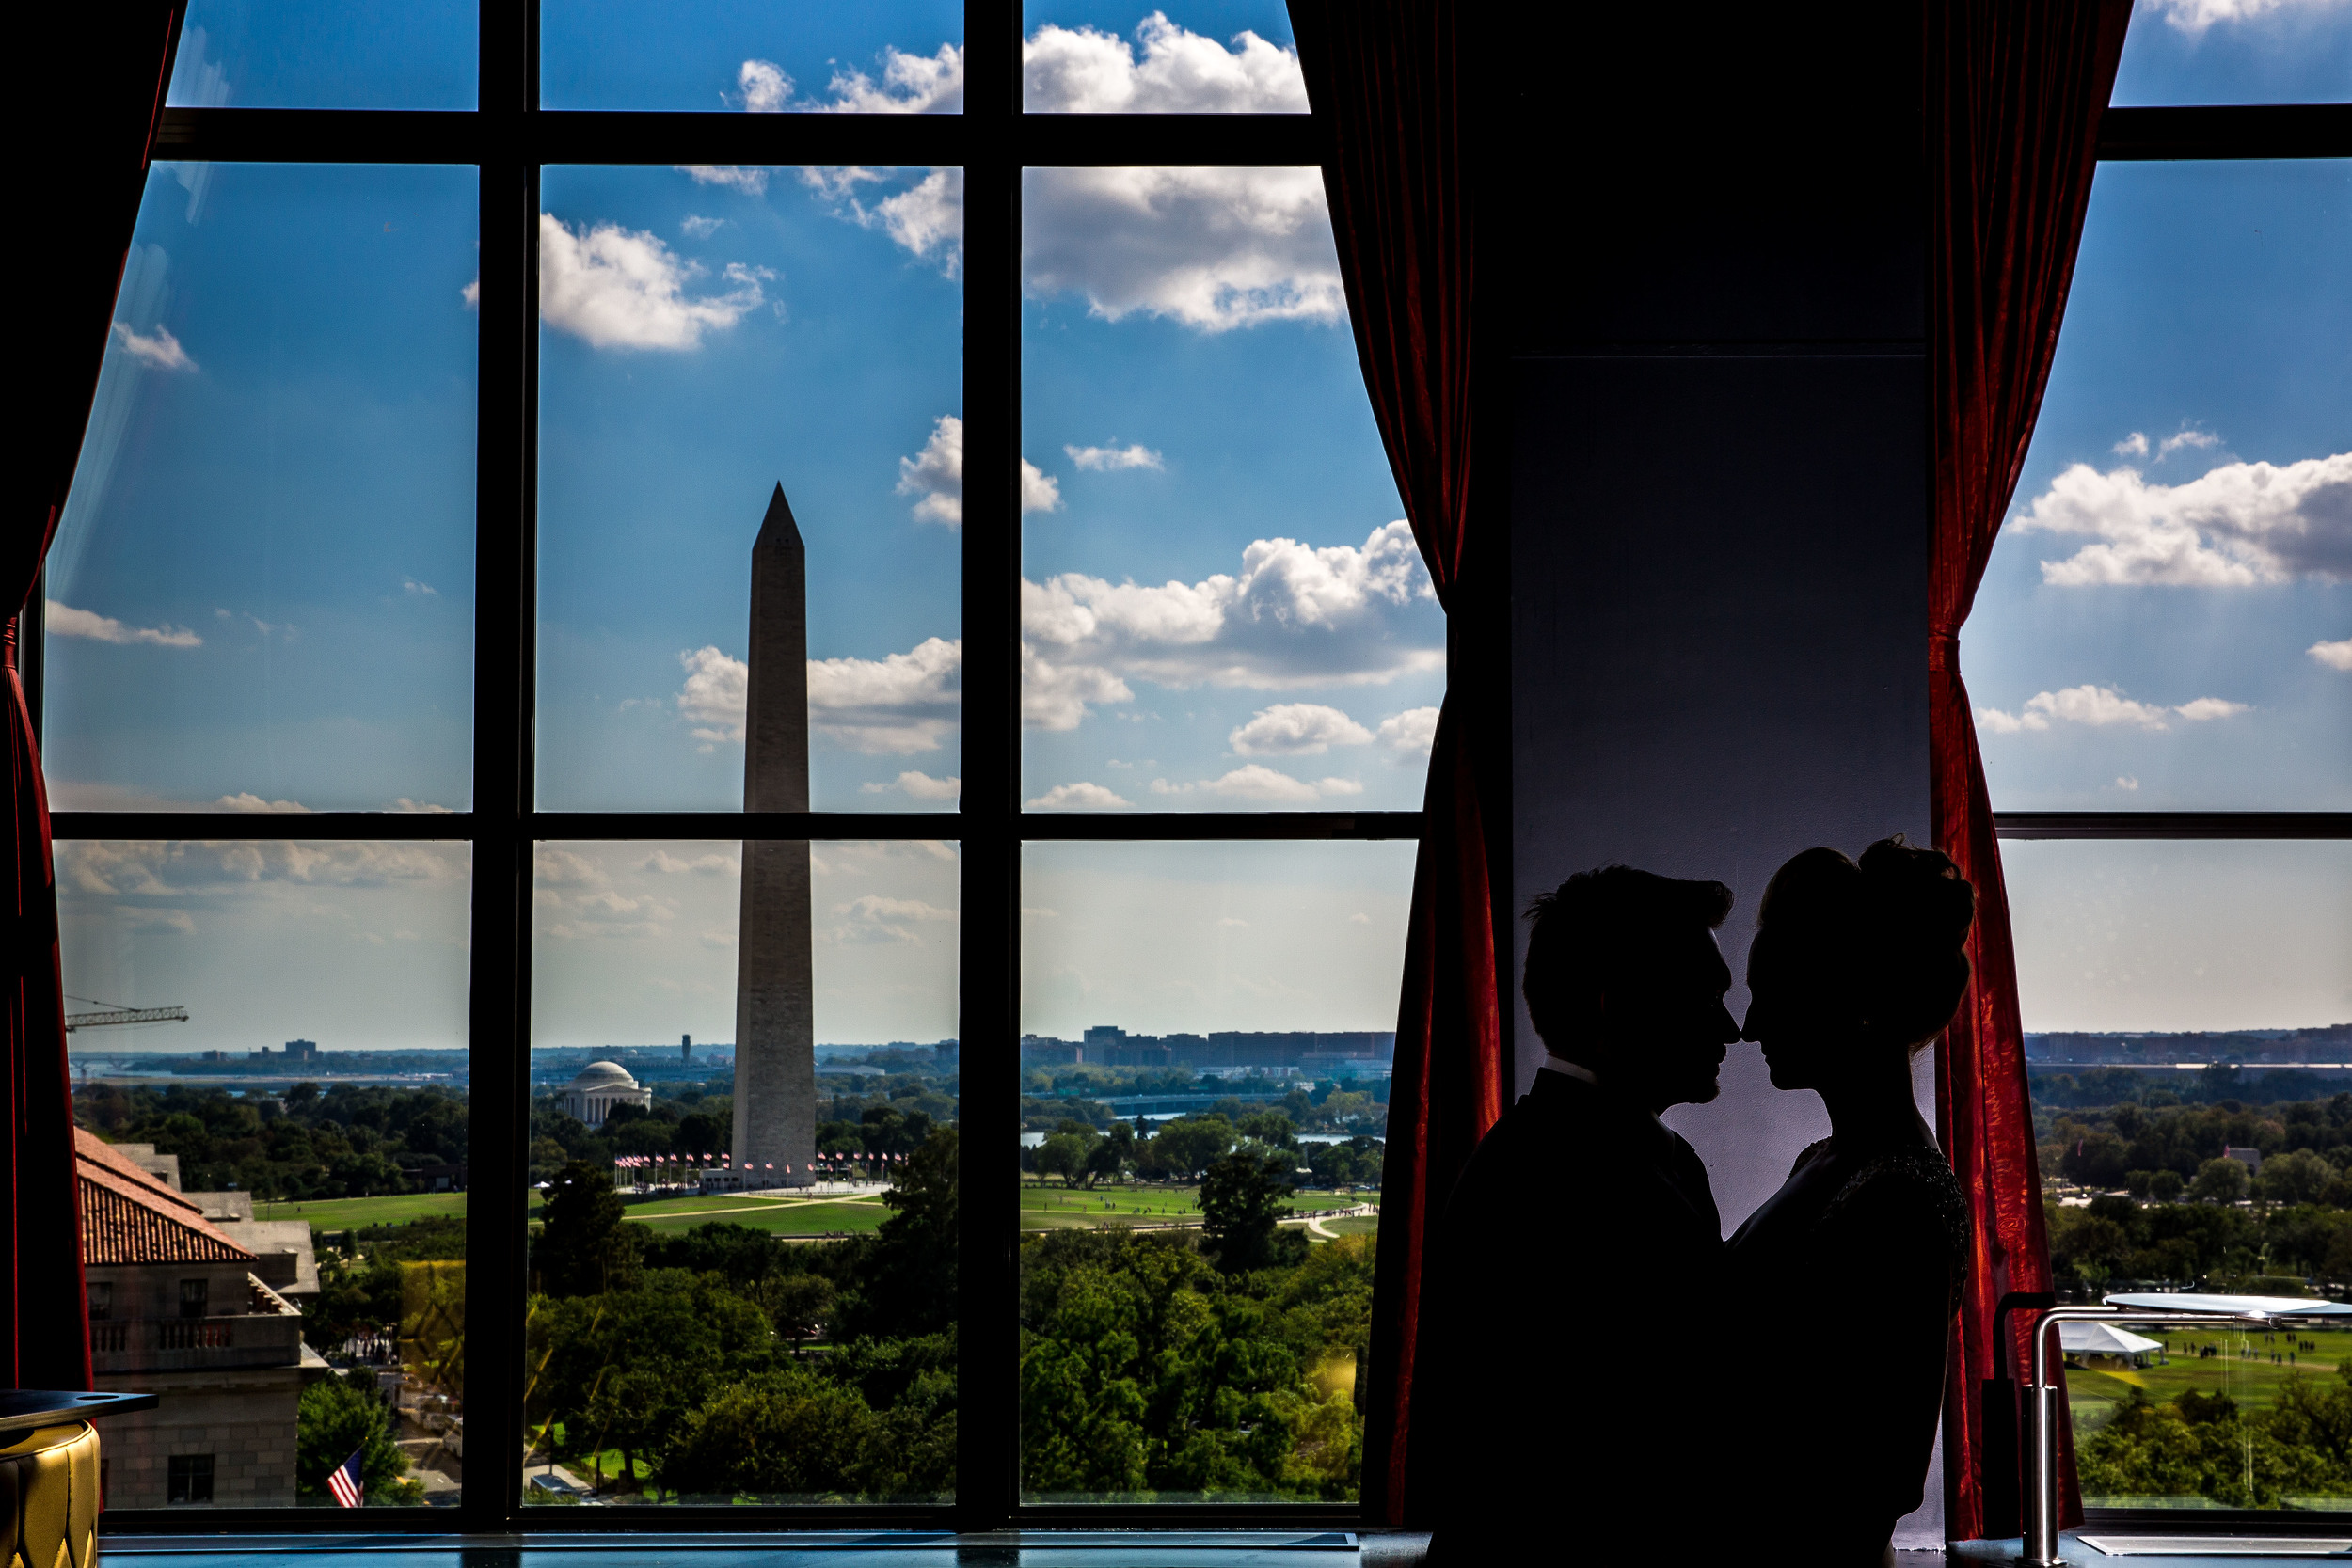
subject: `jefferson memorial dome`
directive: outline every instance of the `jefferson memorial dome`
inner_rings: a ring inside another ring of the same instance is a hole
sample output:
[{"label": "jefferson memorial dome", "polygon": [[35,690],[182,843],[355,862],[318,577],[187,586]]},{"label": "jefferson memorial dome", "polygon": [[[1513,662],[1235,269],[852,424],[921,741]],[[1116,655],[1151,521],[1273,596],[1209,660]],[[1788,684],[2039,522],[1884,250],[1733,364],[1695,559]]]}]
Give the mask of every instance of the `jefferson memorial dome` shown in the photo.
[{"label": "jefferson memorial dome", "polygon": [[558,1098],[563,1110],[592,1128],[604,1124],[613,1105],[628,1104],[649,1110],[652,1096],[651,1089],[640,1085],[625,1069],[612,1061],[596,1061],[583,1068]]}]

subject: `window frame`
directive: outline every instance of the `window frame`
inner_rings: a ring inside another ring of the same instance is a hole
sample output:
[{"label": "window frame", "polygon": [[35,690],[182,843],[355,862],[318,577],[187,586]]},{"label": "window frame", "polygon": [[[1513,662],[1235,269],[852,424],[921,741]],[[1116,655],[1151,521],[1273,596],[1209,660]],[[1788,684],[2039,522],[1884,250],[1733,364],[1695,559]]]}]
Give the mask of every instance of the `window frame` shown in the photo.
[{"label": "window frame", "polygon": [[[958,1486],[951,1505],[525,1508],[522,1465],[488,1465],[429,1521],[436,1533],[693,1532],[888,1528],[968,1532],[1017,1527],[1335,1528],[1355,1524],[1361,1511],[1348,1504],[1038,1504],[1021,1498],[1017,1353],[1019,878],[1025,841],[1418,840],[1420,811],[1043,815],[1021,807],[1020,642],[1021,172],[1031,166],[1322,165],[1326,130],[1314,115],[1026,115],[1021,106],[1023,15],[1018,0],[982,0],[964,8],[964,113],[914,116],[548,110],[539,107],[539,0],[489,0],[480,8],[480,93],[474,110],[166,108],[154,157],[233,163],[474,166],[480,176],[472,809],[432,816],[326,811],[300,818],[300,839],[464,842],[471,851],[469,1036],[469,1293],[487,1332],[469,1348],[468,1417],[487,1433],[521,1431],[526,1233],[532,850],[540,840],[936,838],[960,845],[959,1034],[964,1048],[959,1125],[1004,1132],[964,1139],[961,1210]],[[781,166],[855,164],[961,167],[965,181],[962,406],[971,475],[995,465],[996,484],[966,483],[962,539],[962,796],[955,812],[543,812],[534,803],[539,325],[535,262],[542,168],[568,165],[668,166],[692,163]],[[413,1532],[426,1521],[405,1510],[174,1507],[107,1513],[106,1534]],[[53,838],[282,839],[287,820],[206,814],[73,811],[52,814]],[[38,729],[40,638],[29,638],[24,673]]]},{"label": "window frame", "polygon": [[[2100,125],[2099,162],[2179,161],[2259,161],[2352,157],[2352,104],[2303,104],[2124,107],[2106,109]],[[2211,811],[1995,811],[1993,816],[1998,838],[2026,840],[2339,840],[2352,837],[2352,812]],[[2176,1509],[2086,1507],[2084,1528],[2141,1528],[2171,1533],[2322,1526],[2337,1515],[2289,1510],[2200,1510],[2190,1519]]]}]

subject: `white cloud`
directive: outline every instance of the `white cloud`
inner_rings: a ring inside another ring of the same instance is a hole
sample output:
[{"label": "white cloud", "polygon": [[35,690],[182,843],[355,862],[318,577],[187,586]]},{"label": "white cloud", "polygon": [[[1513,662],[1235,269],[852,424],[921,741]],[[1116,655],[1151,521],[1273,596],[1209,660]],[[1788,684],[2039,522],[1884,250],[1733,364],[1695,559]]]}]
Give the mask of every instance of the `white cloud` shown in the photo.
[{"label": "white cloud", "polygon": [[1045,473],[1025,458],[1021,461],[1020,510],[1022,515],[1060,510],[1062,504],[1057,478]]},{"label": "white cloud", "polygon": [[869,895],[832,907],[837,921],[830,935],[836,942],[920,942],[915,926],[954,922],[958,911],[915,899]]},{"label": "white cloud", "polygon": [[[921,496],[912,513],[918,520],[937,522],[950,528],[961,528],[963,475],[963,425],[957,416],[940,416],[921,452],[899,460],[900,477],[896,487],[898,494]],[[1061,509],[1057,482],[1024,458],[1021,472],[1021,510],[1024,515]]]},{"label": "white cloud", "polygon": [[2021,530],[2095,538],[2066,560],[2042,562],[2043,580],[2060,586],[2116,584],[2223,587],[2280,583],[2300,577],[2352,578],[2352,452],[2286,464],[2229,463],[2179,485],[2150,484],[2134,467],[2121,467],[2103,474],[2084,463],[2068,467],[2010,526]]},{"label": "white cloud", "polygon": [[2213,697],[2199,698],[2169,708],[2130,700],[2112,689],[2089,684],[2054,692],[2044,690],[2029,699],[2016,715],[1994,708],[1980,708],[1976,711],[1980,729],[1995,734],[2047,731],[2054,722],[2078,723],[2093,727],[2127,725],[2152,731],[2169,730],[2173,715],[2191,722],[2208,721],[2249,711],[2249,705]]},{"label": "white cloud", "polygon": [[1251,720],[1229,733],[1229,746],[1241,756],[1321,755],[1332,745],[1352,746],[1371,743],[1375,735],[1339,709],[1313,704],[1282,704],[1259,711]]},{"label": "white cloud", "polygon": [[1234,36],[1231,50],[1212,38],[1187,31],[1156,10],[1140,23],[1135,34],[1144,52],[1139,64],[1132,47],[1116,34],[1044,24],[1023,44],[1024,106],[1027,112],[1111,113],[1184,112],[1304,113],[1310,105],[1296,55],[1248,30]]},{"label": "white cloud", "polygon": [[918,769],[900,772],[892,783],[865,783],[860,785],[862,793],[880,794],[896,789],[914,799],[930,800],[946,800],[959,799],[961,790],[960,777],[933,778]]},{"label": "white cloud", "polygon": [[1400,521],[1372,531],[1363,546],[1311,547],[1289,539],[1259,540],[1247,546],[1238,576],[1218,574],[1198,583],[1119,584],[1075,573],[1023,584],[1025,711],[1031,723],[1054,730],[1075,727],[1089,703],[1131,701],[1124,680],[1136,677],[1179,689],[1198,686],[1269,689],[1311,686],[1380,684],[1407,673],[1443,669],[1442,637],[1433,626],[1417,644],[1401,615],[1432,594],[1408,526]]},{"label": "white cloud", "polygon": [[215,802],[220,809],[230,813],[262,815],[308,815],[311,809],[295,801],[286,800],[267,800],[250,792],[243,792],[233,795],[224,795]]},{"label": "white cloud", "polygon": [[1064,451],[1081,470],[1104,471],[1143,468],[1157,470],[1165,468],[1162,453],[1136,443],[1123,448],[1065,446]]},{"label": "white cloud", "polygon": [[114,335],[122,342],[125,352],[151,368],[167,372],[195,372],[199,368],[168,328],[159,324],[151,335],[142,335],[133,331],[125,323],[116,322],[111,325]]},{"label": "white cloud", "polygon": [[681,221],[681,230],[691,237],[698,239],[707,238],[731,221],[725,218],[690,214]]},{"label": "white cloud", "polygon": [[2342,641],[2317,642],[2306,650],[2309,657],[2328,667],[2342,671],[2352,671],[2352,638]]},{"label": "white cloud", "polygon": [[437,591],[430,585],[416,579],[404,578],[403,582],[404,589],[409,594],[423,596],[438,596]]},{"label": "white cloud", "polygon": [[[349,887],[462,880],[469,874],[463,847],[409,842],[262,840],[84,840],[59,849],[60,876],[83,893],[100,895],[151,897],[246,893],[266,884]],[[256,801],[259,811],[302,810],[286,802],[260,802],[257,797],[242,797]]]},{"label": "white cloud", "polygon": [[1406,710],[1384,720],[1378,727],[1377,737],[1381,744],[1401,753],[1418,753],[1425,758],[1431,753],[1440,710],[1433,705]]},{"label": "white cloud", "polygon": [[478,309],[480,298],[480,282],[478,277],[461,288],[461,298],[467,309]]},{"label": "white cloud", "polygon": [[436,803],[418,801],[406,797],[399,797],[388,810],[394,815],[453,815],[453,808]]},{"label": "white cloud", "polygon": [[794,91],[793,80],[774,63],[749,58],[739,66],[738,85],[743,108],[750,113],[775,113],[783,111]]},{"label": "white cloud", "polygon": [[1327,797],[1362,794],[1362,784],[1348,779],[1327,778],[1311,784],[1256,763],[1250,764],[1216,779],[1178,784],[1157,778],[1151,784],[1152,793],[1162,796],[1200,795],[1274,804],[1310,804]]},{"label": "white cloud", "polygon": [[675,166],[678,172],[686,173],[698,184],[722,186],[755,196],[763,194],[768,186],[770,172],[766,167],[750,166],[689,165]]},{"label": "white cloud", "polygon": [[2219,445],[2220,437],[2213,433],[2185,427],[2173,436],[2163,438],[2156,447],[2157,460],[2161,462],[2179,450],[2206,450]]},{"label": "white cloud", "polygon": [[883,52],[882,80],[879,87],[862,71],[836,70],[827,86],[832,101],[822,107],[829,112],[868,114],[960,113],[963,110],[964,69],[961,47],[945,42],[933,55],[924,56],[887,47]]},{"label": "white cloud", "polygon": [[689,859],[672,855],[668,851],[658,849],[651,855],[636,863],[637,869],[649,873],[664,875],[693,874],[698,875],[740,876],[740,863],[735,856],[719,853],[709,853]]},{"label": "white cloud", "polygon": [[2323,12],[2341,4],[2341,0],[2150,0],[2150,8],[2162,15],[2166,23],[2176,31],[2197,40],[2217,24],[2252,23],[2264,17],[2277,15],[2286,17]]},{"label": "white cloud", "polygon": [[802,182],[836,208],[837,214],[864,228],[881,230],[917,258],[935,259],[944,275],[953,277],[960,270],[963,231],[963,176],[961,168],[931,169],[913,185],[868,207],[856,196],[859,185],[882,182],[882,172],[857,166],[810,166],[800,170]]},{"label": "white cloud", "polygon": [[2125,792],[2137,792],[2139,788],[2139,783],[2136,777],[2119,775],[2115,780],[2113,787]]},{"label": "white cloud", "polygon": [[880,660],[845,657],[808,661],[808,690],[812,729],[852,752],[897,755],[935,751],[960,720],[961,642],[933,637],[907,653],[894,653]]},{"label": "white cloud", "polygon": [[717,646],[707,646],[677,656],[688,675],[684,687],[675,699],[678,709],[692,725],[694,737],[707,742],[742,742],[748,705],[748,664],[723,654]]},{"label": "white cloud", "polygon": [[540,288],[542,315],[548,323],[598,347],[680,350],[698,348],[707,330],[725,330],[763,301],[760,271],[733,262],[724,269],[730,293],[691,300],[684,293],[685,285],[702,270],[698,264],[676,258],[657,235],[603,223],[576,231],[548,213],[540,217]]},{"label": "white cloud", "polygon": [[1055,785],[1042,795],[1025,801],[1025,808],[1033,810],[1107,810],[1128,808],[1132,803],[1110,789],[1087,781]]},{"label": "white cloud", "polygon": [[2134,432],[2123,439],[2114,444],[2111,450],[2119,455],[2145,455],[2151,451],[2145,433]]},{"label": "white cloud", "polygon": [[896,487],[898,494],[921,496],[912,513],[917,519],[940,523],[950,528],[960,528],[963,461],[962,420],[954,415],[939,416],[922,451],[914,456],[899,458],[900,477]]},{"label": "white cloud", "polygon": [[187,628],[166,625],[151,628],[133,627],[117,619],[47,600],[45,628],[48,634],[87,639],[119,644],[139,644],[181,648],[201,646],[201,638]]},{"label": "white cloud", "polygon": [[1109,166],[1032,168],[1024,173],[1024,286],[1041,295],[1067,291],[1086,295],[1091,314],[1115,321],[1139,309],[1213,333],[1285,319],[1334,324],[1345,320],[1345,302],[1320,172],[1316,167]]}]

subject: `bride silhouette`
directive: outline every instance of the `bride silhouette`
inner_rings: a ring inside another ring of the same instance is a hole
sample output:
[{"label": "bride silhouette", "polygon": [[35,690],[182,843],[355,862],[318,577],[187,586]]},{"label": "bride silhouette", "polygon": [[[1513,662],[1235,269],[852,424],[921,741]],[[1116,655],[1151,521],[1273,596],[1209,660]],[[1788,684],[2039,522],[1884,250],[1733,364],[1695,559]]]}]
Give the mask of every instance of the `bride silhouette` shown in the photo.
[{"label": "bride silhouette", "polygon": [[1899,835],[1870,846],[1858,863],[1834,848],[1806,849],[1781,867],[1765,891],[1747,966],[1751,1001],[1742,1037],[1760,1044],[1776,1088],[1818,1091],[1830,1114],[1832,1135],[1803,1151],[1783,1187],[1745,1221],[1728,1245],[1736,1297],[1750,1313],[1777,1377],[1761,1401],[1768,1443],[1754,1449],[1746,1511],[1754,1525],[1809,1543],[1822,1564],[1888,1563],[1894,1525],[1919,1505],[1944,1397],[1947,1351],[1970,1243],[1967,1210],[1960,1184],[1914,1100],[1911,1060],[1950,1022],[1971,974],[1963,943],[1974,916],[1974,892],[1945,855],[1907,845]]}]

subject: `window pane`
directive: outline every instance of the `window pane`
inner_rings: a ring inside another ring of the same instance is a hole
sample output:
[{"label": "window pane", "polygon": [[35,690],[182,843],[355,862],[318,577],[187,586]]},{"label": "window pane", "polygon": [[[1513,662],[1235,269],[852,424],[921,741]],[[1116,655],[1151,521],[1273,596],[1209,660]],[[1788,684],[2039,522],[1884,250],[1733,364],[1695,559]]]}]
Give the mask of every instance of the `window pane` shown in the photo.
[{"label": "window pane", "polygon": [[358,1499],[371,1506],[453,1503],[461,1494],[465,1371],[469,849],[441,843],[59,841],[56,861],[97,1388],[161,1392],[160,1408],[110,1418],[108,1508],[340,1506],[329,1479],[357,1454]]},{"label": "window pane", "polygon": [[2342,809],[2352,804],[2352,298],[2342,286],[2342,258],[2352,246],[2352,162],[2106,164],[2100,168],[2052,377],[2021,483],[1965,630],[1963,657],[1994,805],[2003,809]]},{"label": "window pane", "polygon": [[2214,0],[2141,0],[2131,23],[2110,103],[2120,105],[2343,102],[2352,82],[2352,12],[2328,0],[2244,5]]},{"label": "window pane", "polygon": [[653,1504],[928,1502],[953,1500],[956,1442],[957,849],[934,841],[788,843],[542,844],[534,876],[526,1501]]},{"label": "window pane", "polygon": [[953,0],[873,0],[856,5],[778,7],[765,0],[547,0],[541,10],[541,91],[543,106],[558,109],[771,112],[960,113],[962,107],[962,8]]},{"label": "window pane", "polygon": [[1025,175],[1024,793],[1033,810],[1417,807],[1444,677],[1444,622],[1398,501],[1358,367],[1319,172],[1315,168],[1033,168]]},{"label": "window pane", "polygon": [[[960,767],[961,171],[950,169],[569,168],[546,170],[541,236],[539,800],[544,809],[738,809],[745,804],[747,730],[769,809],[954,809]],[[804,664],[805,707],[790,689]]]},{"label": "window pane", "polygon": [[1279,0],[1202,0],[1139,17],[1136,7],[1073,0],[1025,3],[1024,108],[1031,113],[1306,113],[1309,107],[1286,6]]},{"label": "window pane", "polygon": [[476,108],[480,52],[476,0],[406,0],[403,5],[357,7],[329,0],[191,0],[167,101],[174,107],[264,107],[466,110]]},{"label": "window pane", "polygon": [[1031,844],[1023,848],[1021,1341],[1023,1495],[1040,1502],[1355,1501],[1388,1085],[1415,847],[1410,844]]},{"label": "window pane", "polygon": [[464,809],[470,801],[478,177],[470,167],[159,164],[151,173],[78,469],[46,575],[45,759],[53,804],[62,809]]},{"label": "window pane", "polygon": [[[2085,1302],[2133,1290],[2312,1297],[2352,1284],[2352,845],[2334,843],[2007,841],[2003,847],[2057,1284]],[[2086,1501],[2095,1505],[2352,1509],[2341,1458],[2316,1440],[2352,1359],[2352,1331],[2301,1328],[2273,1334],[2134,1327],[2149,1345],[2124,1354],[2069,1353],[2067,1379]]]}]

